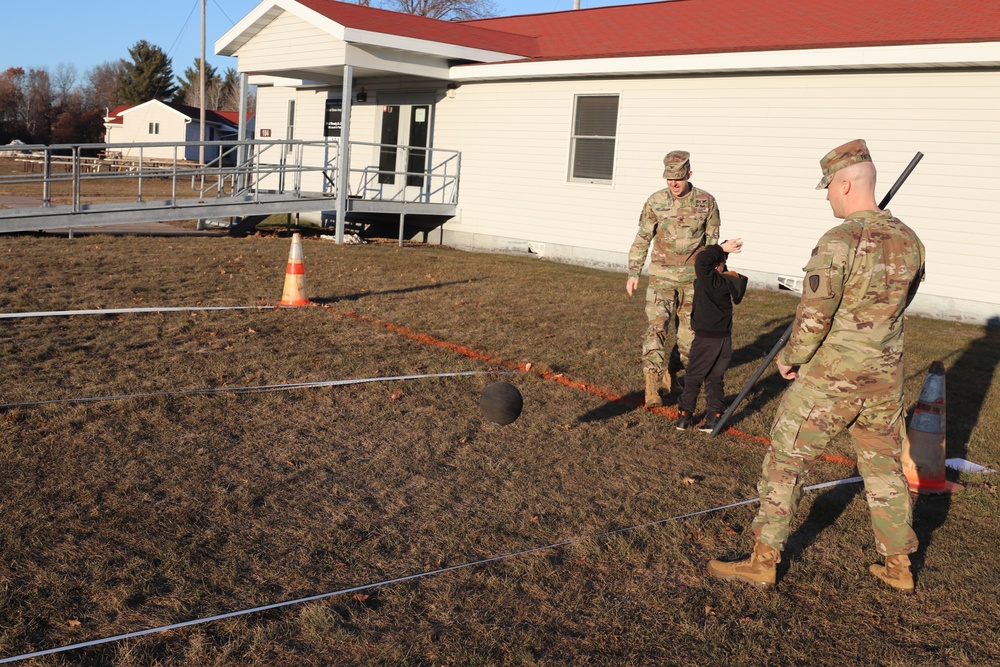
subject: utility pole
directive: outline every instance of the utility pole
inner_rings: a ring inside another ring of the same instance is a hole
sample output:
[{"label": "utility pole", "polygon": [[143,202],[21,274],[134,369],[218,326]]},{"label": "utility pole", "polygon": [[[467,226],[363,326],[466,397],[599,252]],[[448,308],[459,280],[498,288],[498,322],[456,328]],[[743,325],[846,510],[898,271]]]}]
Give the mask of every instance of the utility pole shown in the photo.
[{"label": "utility pole", "polygon": [[[205,0],[201,0],[201,47],[200,70],[200,102],[199,125],[199,142],[205,142],[206,108],[206,65],[205,61],[206,47],[206,4]],[[204,144],[199,145],[199,164],[204,166]]]}]

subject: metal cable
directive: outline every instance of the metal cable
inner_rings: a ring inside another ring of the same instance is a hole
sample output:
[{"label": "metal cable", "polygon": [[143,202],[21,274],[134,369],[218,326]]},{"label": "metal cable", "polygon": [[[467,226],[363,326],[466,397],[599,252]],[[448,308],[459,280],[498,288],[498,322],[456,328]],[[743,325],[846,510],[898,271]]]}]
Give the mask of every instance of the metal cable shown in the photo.
[{"label": "metal cable", "polygon": [[249,310],[274,310],[280,308],[279,306],[220,306],[218,307],[163,307],[141,308],[103,309],[60,311],[48,311],[17,313],[0,313],[0,319],[14,319],[59,316],[100,315],[135,313],[147,313],[193,311]]},{"label": "metal cable", "polygon": [[36,407],[45,405],[82,403],[117,400],[169,396],[228,393],[244,394],[310,388],[359,384],[377,382],[468,376],[488,374],[510,374],[509,372],[495,373],[488,371],[468,371],[460,372],[399,376],[391,376],[346,380],[342,380],[236,387],[224,387],[167,391],[144,393],[48,400],[22,403],[0,404],[0,411],[16,408]]},{"label": "metal cable", "polygon": [[[320,594],[173,624],[60,647],[1,659],[0,664],[44,656],[182,628],[324,599],[437,575],[566,546],[588,540],[594,540],[723,510],[759,502],[758,497],[735,503],[690,513],[635,526],[613,530],[596,536],[582,536],[546,546],[541,546],[457,565]],[[812,490],[860,482],[862,477],[853,477],[809,486],[803,490]]]}]

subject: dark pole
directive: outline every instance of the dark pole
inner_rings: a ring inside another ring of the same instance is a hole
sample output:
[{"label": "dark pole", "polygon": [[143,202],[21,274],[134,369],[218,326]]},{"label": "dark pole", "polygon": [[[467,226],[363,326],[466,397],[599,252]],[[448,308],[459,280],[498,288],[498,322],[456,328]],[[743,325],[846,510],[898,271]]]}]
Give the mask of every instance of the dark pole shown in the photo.
[{"label": "dark pole", "polygon": [[[722,430],[729,419],[762,375],[774,358],[789,340],[794,324],[794,320],[787,328],[742,389],[733,402],[719,420],[711,433],[711,437],[715,437]],[[919,162],[924,155],[918,151],[913,158],[895,182],[879,204],[879,209],[885,208]]]}]

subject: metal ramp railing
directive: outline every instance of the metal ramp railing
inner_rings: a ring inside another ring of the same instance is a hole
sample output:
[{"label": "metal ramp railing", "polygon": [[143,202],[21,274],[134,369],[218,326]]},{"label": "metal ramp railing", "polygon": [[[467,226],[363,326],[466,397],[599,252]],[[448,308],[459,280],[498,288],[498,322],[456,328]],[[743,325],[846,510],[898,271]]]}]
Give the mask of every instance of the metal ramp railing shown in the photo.
[{"label": "metal ramp railing", "polygon": [[[388,202],[455,205],[458,199],[458,187],[461,168],[461,155],[460,151],[390,144],[380,144],[369,142],[351,142],[351,161],[349,169],[351,188],[350,196],[354,199],[369,202]],[[387,151],[400,154],[397,163],[409,166],[413,155],[423,158],[426,168],[422,171],[387,170],[367,163],[356,156],[364,155],[363,146],[374,150],[370,152],[380,155]]]},{"label": "metal ramp railing", "polygon": [[[336,208],[339,139],[314,140],[267,140],[93,144],[0,146],[0,233],[153,221],[260,216],[281,213],[328,211]],[[460,152],[350,141],[349,166],[347,189],[348,209],[359,211],[455,215],[460,171]],[[401,150],[408,166],[410,151],[424,150],[426,170],[421,172],[379,170],[367,164],[367,151]],[[203,151],[204,165],[198,160]],[[389,187],[395,180],[400,187]]]}]

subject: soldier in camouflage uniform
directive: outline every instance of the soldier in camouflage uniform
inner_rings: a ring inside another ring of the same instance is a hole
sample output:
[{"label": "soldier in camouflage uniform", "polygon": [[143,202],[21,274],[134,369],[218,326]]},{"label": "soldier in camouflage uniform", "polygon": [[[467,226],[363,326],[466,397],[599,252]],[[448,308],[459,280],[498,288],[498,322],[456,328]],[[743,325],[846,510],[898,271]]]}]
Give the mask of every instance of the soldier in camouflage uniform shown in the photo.
[{"label": "soldier in camouflage uniform", "polygon": [[[645,379],[645,402],[647,407],[662,406],[659,390],[662,385],[669,393],[678,390],[676,373],[687,365],[689,351],[694,335],[690,327],[690,322],[695,274],[694,259],[699,249],[718,242],[720,222],[719,210],[714,197],[707,192],[691,185],[690,153],[684,151],[672,151],[665,156],[663,177],[667,180],[668,187],[655,193],[646,201],[640,216],[639,229],[629,253],[626,290],[630,297],[638,285],[638,279],[652,243],[646,306],[648,325],[642,344],[642,362]],[[676,341],[665,369],[665,338],[670,321],[675,323]],[[720,244],[727,253],[740,252],[742,241],[737,239]]]},{"label": "soldier in camouflage uniform", "polygon": [[831,151],[820,161],[824,176],[817,189],[825,188],[834,214],[845,221],[822,236],[806,265],[803,292],[789,341],[775,359],[781,376],[794,381],[780,400],[759,484],[760,508],[752,528],[757,542],[749,559],[732,563],[713,560],[708,565],[712,576],[743,581],[765,589],[775,583],[775,570],[809,470],[833,437],[848,427],[855,445],[878,552],[886,557],[886,565],[871,565],[872,574],[899,591],[914,590],[908,555],[917,549],[917,539],[911,528],[911,501],[900,459],[904,434],[903,395],[903,314],[924,275],[924,247],[914,232],[888,211],[879,210],[874,198],[875,168],[864,140],[854,140]]}]

